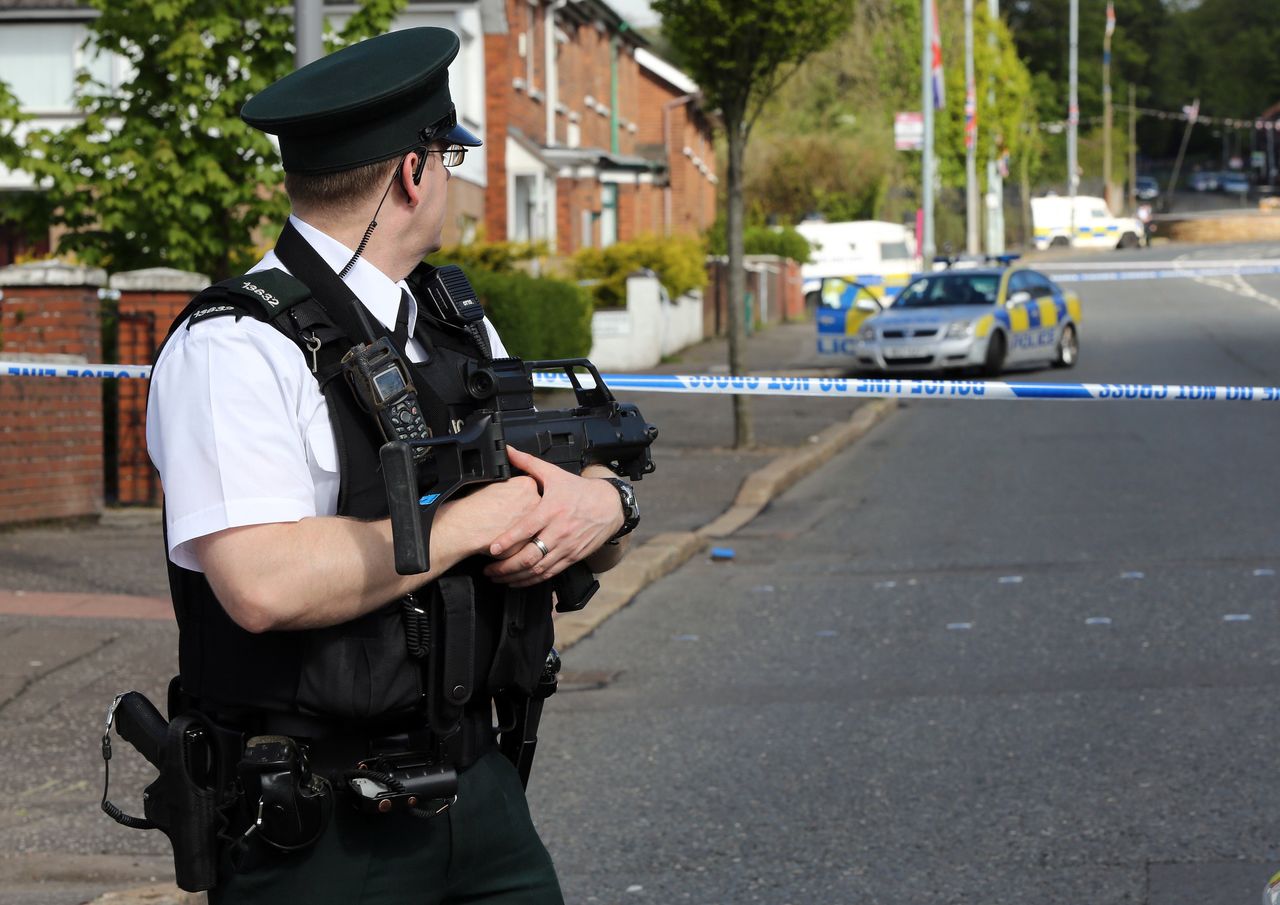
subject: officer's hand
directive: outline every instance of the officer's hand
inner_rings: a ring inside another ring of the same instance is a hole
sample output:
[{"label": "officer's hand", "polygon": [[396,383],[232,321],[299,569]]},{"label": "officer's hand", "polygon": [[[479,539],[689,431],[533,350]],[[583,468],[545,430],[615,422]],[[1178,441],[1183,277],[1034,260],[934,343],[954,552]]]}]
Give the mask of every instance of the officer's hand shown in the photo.
[{"label": "officer's hand", "polygon": [[520,476],[509,480],[482,485],[464,497],[445,504],[438,515],[432,538],[439,536],[459,545],[470,555],[489,553],[496,534],[512,525],[514,520],[531,514],[542,502],[538,485],[532,477]]},{"label": "officer's hand", "polygon": [[[601,479],[581,477],[508,446],[507,451],[512,465],[532,477],[541,489],[541,501],[533,511],[521,517],[491,545],[489,553],[500,560],[485,568],[486,574],[495,581],[515,587],[527,587],[553,577],[598,549],[621,528],[624,517],[617,489]],[[545,554],[533,541],[536,537],[548,549]]]}]

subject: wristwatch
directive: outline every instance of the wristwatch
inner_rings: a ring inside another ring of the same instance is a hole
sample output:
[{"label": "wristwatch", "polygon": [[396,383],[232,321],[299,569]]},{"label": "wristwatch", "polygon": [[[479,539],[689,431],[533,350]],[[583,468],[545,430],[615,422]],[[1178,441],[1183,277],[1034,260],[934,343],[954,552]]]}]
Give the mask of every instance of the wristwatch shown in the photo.
[{"label": "wristwatch", "polygon": [[604,479],[618,490],[624,515],[624,522],[618,531],[610,538],[609,543],[615,542],[635,529],[639,522],[640,518],[639,506],[632,485],[621,478],[612,477]]}]

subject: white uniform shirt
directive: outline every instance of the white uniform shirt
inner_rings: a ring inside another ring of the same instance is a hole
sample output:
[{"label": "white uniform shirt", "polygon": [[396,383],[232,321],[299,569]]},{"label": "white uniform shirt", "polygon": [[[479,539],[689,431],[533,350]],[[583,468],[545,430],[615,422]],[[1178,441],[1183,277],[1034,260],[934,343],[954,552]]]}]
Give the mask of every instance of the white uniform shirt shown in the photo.
[{"label": "white uniform shirt", "polygon": [[[272,326],[247,316],[239,320],[227,315],[202,321],[189,329],[181,325],[167,342],[153,370],[148,399],[147,440],[149,453],[161,476],[165,497],[167,536],[170,560],[181,567],[201,571],[187,542],[230,527],[283,522],[336,514],[339,481],[336,446],[324,397],[310,368],[309,356]],[[394,329],[404,282],[396,283],[361,258],[343,280],[370,313],[389,329]],[[347,263],[354,251],[293,216],[292,224],[336,273]],[[485,320],[494,358],[508,355],[490,323]],[[285,267],[272,251],[250,271]],[[419,362],[426,356],[418,341],[409,341],[409,359]],[[416,320],[416,301],[408,312],[411,336]]]}]

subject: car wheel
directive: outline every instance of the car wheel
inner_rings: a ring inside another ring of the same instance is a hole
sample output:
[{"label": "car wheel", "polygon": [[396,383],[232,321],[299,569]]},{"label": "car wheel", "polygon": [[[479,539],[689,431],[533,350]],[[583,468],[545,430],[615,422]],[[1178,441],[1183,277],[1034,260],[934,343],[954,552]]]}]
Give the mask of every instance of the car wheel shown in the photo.
[{"label": "car wheel", "polygon": [[999,375],[1003,367],[1006,355],[1007,347],[1005,336],[1001,331],[992,334],[988,344],[986,355],[981,371],[982,375],[988,377],[995,377]]},{"label": "car wheel", "polygon": [[1057,346],[1056,358],[1053,363],[1055,367],[1064,368],[1073,367],[1077,362],[1079,353],[1078,346],[1078,339],[1073,325],[1068,324],[1064,327]]},{"label": "car wheel", "polygon": [[1067,237],[1063,236],[1054,236],[1050,242],[1050,247],[1056,248],[1057,247],[1068,247],[1070,243]]},{"label": "car wheel", "polygon": [[1139,244],[1138,236],[1130,232],[1126,232],[1121,237],[1117,247],[1120,249],[1128,249],[1137,247]]}]

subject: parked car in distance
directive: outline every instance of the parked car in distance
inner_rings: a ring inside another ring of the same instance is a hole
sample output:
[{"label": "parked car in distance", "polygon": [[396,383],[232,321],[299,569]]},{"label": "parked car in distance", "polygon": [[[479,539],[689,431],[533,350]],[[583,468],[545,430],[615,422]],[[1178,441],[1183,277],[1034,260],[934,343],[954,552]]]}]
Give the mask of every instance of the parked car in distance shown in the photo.
[{"label": "parked car in distance", "polygon": [[1216,191],[1219,187],[1219,174],[1212,171],[1196,171],[1191,174],[1188,181],[1188,185],[1192,190],[1197,192]]},{"label": "parked car in distance", "polygon": [[858,370],[877,372],[978,369],[986,376],[996,376],[1008,365],[1048,363],[1058,367],[1072,367],[1078,359],[1078,327],[1081,317],[1080,299],[1038,271],[1022,268],[951,269],[917,274],[887,309],[871,314],[871,304],[863,303],[868,314],[850,337],[824,336],[820,325],[819,350],[849,356]]},{"label": "parked car in distance", "polygon": [[1151,176],[1139,176],[1135,182],[1135,193],[1137,198],[1141,200],[1151,200],[1155,199],[1159,196],[1160,192],[1159,184],[1155,178]]},{"label": "parked car in distance", "polygon": [[1219,184],[1222,191],[1235,194],[1247,194],[1251,188],[1251,184],[1248,175],[1242,172],[1229,172],[1222,175],[1219,181]]}]

